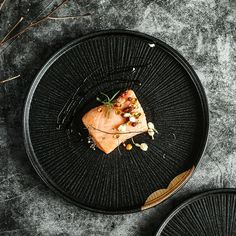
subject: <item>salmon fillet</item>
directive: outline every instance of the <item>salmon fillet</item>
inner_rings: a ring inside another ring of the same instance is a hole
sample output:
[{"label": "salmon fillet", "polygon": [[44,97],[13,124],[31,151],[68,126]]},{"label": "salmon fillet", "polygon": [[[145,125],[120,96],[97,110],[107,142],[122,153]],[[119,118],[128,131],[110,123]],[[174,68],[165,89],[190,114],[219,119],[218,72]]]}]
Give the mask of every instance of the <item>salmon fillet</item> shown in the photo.
[{"label": "salmon fillet", "polygon": [[118,146],[122,143],[138,134],[145,132],[149,129],[148,128],[145,114],[133,90],[127,90],[122,93],[119,96],[114,102],[114,105],[110,109],[105,105],[101,105],[90,110],[83,116],[82,120],[94,142],[97,147],[107,154],[111,152]]}]

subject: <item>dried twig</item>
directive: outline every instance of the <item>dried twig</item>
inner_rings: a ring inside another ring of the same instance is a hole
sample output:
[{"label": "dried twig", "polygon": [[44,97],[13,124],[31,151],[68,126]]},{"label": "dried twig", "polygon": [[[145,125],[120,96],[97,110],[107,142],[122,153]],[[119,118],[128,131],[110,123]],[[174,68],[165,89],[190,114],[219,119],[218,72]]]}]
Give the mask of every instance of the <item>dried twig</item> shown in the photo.
[{"label": "dried twig", "polygon": [[[30,23],[23,29],[22,30],[11,37],[7,38],[20,23],[23,19],[23,17],[20,18],[20,19],[14,26],[6,35],[0,42],[0,46],[11,40],[13,40],[17,38],[21,35],[29,30],[33,27],[48,19],[55,20],[73,19],[77,19],[85,16],[89,16],[92,14],[90,13],[86,13],[82,15],[75,16],[71,16],[57,17],[52,16],[60,7],[69,1],[70,0],[64,0],[59,4],[50,12],[45,16],[38,20],[34,21],[33,21]],[[4,2],[3,2],[1,6],[2,7]]]},{"label": "dried twig", "polygon": [[3,1],[0,6],[0,10],[1,10],[6,0],[3,0]]},{"label": "dried twig", "polygon": [[39,21],[32,22],[29,24],[22,30],[16,34],[11,37],[10,37],[7,39],[1,41],[0,46],[9,41],[14,39],[18,37],[29,30],[33,27],[39,24],[47,19],[59,9],[57,8],[59,8],[67,2],[68,2],[68,0],[64,0],[59,4],[49,13],[45,16],[38,20]]},{"label": "dried twig", "polygon": [[69,1],[70,0],[63,0],[60,4],[55,7],[52,11],[45,16],[43,17],[39,20],[35,22],[32,22],[31,25],[34,26],[44,21],[53,14],[63,5]]},{"label": "dried twig", "polygon": [[73,19],[77,19],[85,16],[89,16],[92,14],[90,13],[86,13],[86,14],[75,16],[71,16],[57,17],[51,17],[51,16],[47,18],[53,20],[58,20]]},{"label": "dried twig", "polygon": [[20,174],[18,173],[15,174],[1,181],[0,184],[1,184],[13,178],[18,175]]},{"label": "dried twig", "polygon": [[[40,17],[42,13],[50,7],[53,3],[53,1],[52,1],[48,4],[47,5],[44,9],[40,11],[38,15],[33,19],[31,20],[34,21],[39,18],[39,15]],[[13,39],[15,40],[11,40],[11,42],[9,42],[7,46],[3,49],[2,48],[1,52],[2,54],[4,50],[5,51],[9,46],[10,48],[11,44],[18,38]],[[1,44],[0,45],[1,48]],[[1,40],[0,42],[1,43]]]},{"label": "dried twig", "polygon": [[[26,231],[27,229],[27,232],[35,231],[35,229],[29,228],[18,228],[20,229],[15,229],[4,231],[0,231],[0,235],[10,235],[14,234],[17,235],[15,234],[21,231],[25,231],[24,230]],[[39,234],[35,235],[37,236]]]},{"label": "dried twig", "polygon": [[17,22],[12,28],[1,41],[0,43],[4,42],[4,41],[12,32],[20,23],[24,18],[25,17],[21,17]]},{"label": "dried twig", "polygon": [[12,77],[5,80],[0,81],[0,84],[3,84],[10,81],[20,77],[20,75],[18,75],[13,77]]},{"label": "dried twig", "polygon": [[38,187],[40,185],[37,185],[27,190],[21,194],[15,196],[4,200],[1,200],[0,203],[8,202],[9,201],[19,198],[24,197],[24,195],[28,194]]}]

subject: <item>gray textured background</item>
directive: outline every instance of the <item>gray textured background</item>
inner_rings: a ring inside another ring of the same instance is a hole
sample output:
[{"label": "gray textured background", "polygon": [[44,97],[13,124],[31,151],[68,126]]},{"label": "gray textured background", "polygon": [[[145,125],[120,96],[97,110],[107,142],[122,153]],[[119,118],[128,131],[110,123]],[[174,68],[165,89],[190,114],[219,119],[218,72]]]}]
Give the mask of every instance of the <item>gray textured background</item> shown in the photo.
[{"label": "gray textured background", "polygon": [[[143,235],[148,236],[154,234],[163,219],[174,206],[194,193],[214,188],[227,187],[236,187],[236,77],[236,1],[222,0],[168,0],[164,1],[140,0],[70,0],[68,4],[64,5],[57,12],[57,16],[76,15],[93,11],[93,15],[79,19],[55,20],[47,20],[10,43],[0,47],[0,81],[21,73],[21,78],[0,85],[0,235],[44,235],[66,235],[70,236],[79,235]],[[110,28],[128,29],[140,31],[154,36],[166,42],[179,51],[190,63],[196,71],[205,88],[208,97],[210,109],[210,130],[208,146],[200,164],[190,181],[175,195],[159,206],[143,212],[127,215],[103,215],[86,211],[73,206],[59,198],[46,187],[35,173],[28,160],[23,146],[21,121],[23,104],[29,88],[37,72],[51,55],[68,42],[87,33]],[[57,1],[41,0],[7,0],[0,12],[0,38],[2,38],[21,16],[26,17],[19,28],[22,28],[40,14],[44,16]]]}]

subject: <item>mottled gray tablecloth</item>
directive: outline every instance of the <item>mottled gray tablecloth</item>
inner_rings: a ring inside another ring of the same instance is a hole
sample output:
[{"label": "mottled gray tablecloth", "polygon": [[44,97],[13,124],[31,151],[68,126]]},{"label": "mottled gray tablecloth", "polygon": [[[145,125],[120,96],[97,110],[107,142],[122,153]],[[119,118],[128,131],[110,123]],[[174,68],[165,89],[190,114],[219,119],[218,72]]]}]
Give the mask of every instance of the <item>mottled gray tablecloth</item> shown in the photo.
[{"label": "mottled gray tablecloth", "polygon": [[[57,11],[54,16],[60,16],[77,15],[92,12],[92,16],[75,19],[48,19],[12,41],[0,47],[0,81],[19,74],[21,78],[0,84],[0,235],[34,236],[39,235],[45,236],[64,235],[73,236],[84,235],[128,235],[153,235],[162,221],[170,211],[177,204],[195,193],[209,189],[225,187],[236,187],[236,77],[236,1],[222,0],[127,0],[71,0]],[[66,202],[54,194],[44,185],[31,166],[28,160],[24,149],[22,135],[22,110],[25,97],[36,74],[49,57],[68,42],[90,32],[112,28],[136,30],[155,36],[177,49],[186,58],[196,71],[205,88],[209,103],[210,111],[210,130],[209,139],[206,151],[198,168],[189,182],[175,195],[159,206],[143,212],[127,215],[105,215],[89,212],[78,208]],[[25,17],[19,28],[22,29],[36,17],[45,15],[59,1],[41,0],[6,0],[0,12],[0,38],[2,38],[18,20],[21,16]]]}]

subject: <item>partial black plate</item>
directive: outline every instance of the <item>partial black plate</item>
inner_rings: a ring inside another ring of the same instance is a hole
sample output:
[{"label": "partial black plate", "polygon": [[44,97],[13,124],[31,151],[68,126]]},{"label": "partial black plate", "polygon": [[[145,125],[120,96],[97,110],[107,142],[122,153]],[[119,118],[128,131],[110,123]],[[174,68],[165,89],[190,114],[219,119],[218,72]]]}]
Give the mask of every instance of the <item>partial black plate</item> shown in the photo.
[{"label": "partial black plate", "polygon": [[[91,34],[80,38],[67,45],[53,56],[45,65],[38,74],[32,85],[26,101],[24,115],[24,129],[25,145],[29,158],[40,177],[49,187],[68,200],[81,207],[99,212],[114,213],[124,213],[142,210],[156,205],[171,195],[185,183],[191,175],[200,159],[205,148],[208,131],[208,110],[206,98],[203,88],[196,74],[183,57],[168,45],[157,39],[141,33],[121,30],[111,30]],[[133,89],[137,95],[147,116],[148,121],[152,121],[157,127],[159,134],[154,141],[144,134],[137,137],[137,142],[146,142],[149,146],[148,152],[142,152],[134,147],[130,153],[120,147],[121,156],[118,149],[107,155],[97,149],[93,151],[87,142],[87,132],[81,122],[81,118],[86,111],[97,105],[96,97],[101,92],[112,94],[118,90],[128,89]]]},{"label": "partial black plate", "polygon": [[236,235],[236,189],[219,189],[206,192],[198,195],[186,201],[174,210],[170,215],[164,222],[158,231],[157,236],[194,236],[198,235],[205,236],[231,236]]}]

